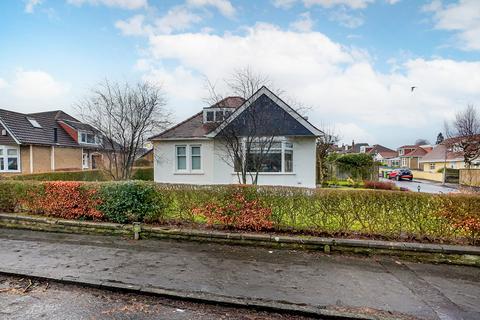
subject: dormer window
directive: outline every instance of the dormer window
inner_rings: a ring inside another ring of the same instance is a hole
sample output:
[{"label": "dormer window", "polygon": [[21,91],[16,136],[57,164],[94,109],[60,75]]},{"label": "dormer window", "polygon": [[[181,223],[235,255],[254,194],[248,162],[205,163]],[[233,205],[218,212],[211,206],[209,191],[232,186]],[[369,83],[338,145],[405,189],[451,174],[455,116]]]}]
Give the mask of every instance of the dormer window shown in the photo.
[{"label": "dormer window", "polygon": [[204,123],[215,122],[223,122],[232,112],[231,110],[223,108],[218,108],[212,109],[214,108],[204,109]]},{"label": "dormer window", "polygon": [[36,119],[27,117],[27,119],[34,128],[42,128],[42,126],[38,123]]},{"label": "dormer window", "polygon": [[101,144],[102,141],[101,138],[93,133],[87,132],[79,132],[79,139],[80,143],[87,144]]}]

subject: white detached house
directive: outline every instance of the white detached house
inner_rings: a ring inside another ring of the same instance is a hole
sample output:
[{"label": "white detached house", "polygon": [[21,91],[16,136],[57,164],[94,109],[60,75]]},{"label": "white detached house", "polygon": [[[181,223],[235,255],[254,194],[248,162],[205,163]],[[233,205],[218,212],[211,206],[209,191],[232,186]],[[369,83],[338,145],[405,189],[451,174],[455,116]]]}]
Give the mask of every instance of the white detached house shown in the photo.
[{"label": "white detached house", "polygon": [[[258,184],[263,185],[297,186],[314,188],[316,184],[316,140],[322,133],[266,87],[262,87],[246,101],[240,97],[229,97],[224,99],[216,104],[206,108],[184,121],[150,139],[154,146],[154,178],[156,182],[165,183],[209,184],[226,184],[239,183],[238,175],[234,164],[230,160],[221,138],[222,134],[232,126],[240,129],[239,133],[241,139],[242,129],[253,125],[251,118],[246,115],[254,112],[262,113],[264,117],[260,126],[255,131],[260,139],[265,136],[272,136],[274,140],[269,147],[267,153],[262,156],[258,177]],[[256,149],[252,148],[246,157],[255,156]]]}]

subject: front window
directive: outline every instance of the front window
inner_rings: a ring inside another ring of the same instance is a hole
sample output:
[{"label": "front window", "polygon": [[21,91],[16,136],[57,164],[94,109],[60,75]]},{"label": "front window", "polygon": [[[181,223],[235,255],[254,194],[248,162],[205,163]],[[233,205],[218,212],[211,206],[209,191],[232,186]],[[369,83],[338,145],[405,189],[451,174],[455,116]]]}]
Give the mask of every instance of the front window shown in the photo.
[{"label": "front window", "polygon": [[430,163],[430,170],[435,170],[435,163]]},{"label": "front window", "polygon": [[186,170],[187,168],[187,163],[186,146],[176,146],[176,169],[179,170]]},{"label": "front window", "polygon": [[249,153],[246,156],[246,167],[248,172],[265,172],[293,172],[293,143],[286,141],[280,141],[270,142],[252,142]]},{"label": "front window", "polygon": [[201,147],[199,146],[191,146],[191,169],[194,170],[201,170]]},{"label": "front window", "polygon": [[89,167],[89,157],[88,153],[83,153],[82,156],[82,168],[84,169],[88,169]]},{"label": "front window", "polygon": [[5,172],[18,172],[19,170],[19,150],[20,149],[11,147],[5,146],[0,146],[0,171]]}]

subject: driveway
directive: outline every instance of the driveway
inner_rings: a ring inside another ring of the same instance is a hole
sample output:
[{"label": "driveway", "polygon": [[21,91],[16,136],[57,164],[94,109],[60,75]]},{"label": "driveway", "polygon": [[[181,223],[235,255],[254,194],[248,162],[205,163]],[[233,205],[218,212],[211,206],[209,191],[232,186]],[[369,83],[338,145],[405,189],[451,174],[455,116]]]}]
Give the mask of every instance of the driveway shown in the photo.
[{"label": "driveway", "polygon": [[395,314],[399,313],[423,319],[480,319],[480,268],[461,266],[425,264],[399,261],[391,257],[381,256],[370,258],[335,254],[329,255],[316,252],[285,250],[273,250],[268,248],[200,243],[151,240],[131,241],[117,237],[46,233],[33,231],[0,229],[0,270],[56,279],[74,279],[78,282],[122,284],[134,287],[202,294],[221,297],[260,301],[278,302],[324,308],[352,308],[356,310],[383,310]]},{"label": "driveway", "polygon": [[[399,187],[407,188],[412,191],[418,192],[420,186],[420,192],[431,193],[448,193],[457,192],[457,189],[446,186],[444,186],[440,183],[433,182],[425,180],[416,180],[411,181],[403,180],[399,181],[393,180],[389,180],[395,183]],[[387,179],[381,178],[380,181],[390,181]]]}]

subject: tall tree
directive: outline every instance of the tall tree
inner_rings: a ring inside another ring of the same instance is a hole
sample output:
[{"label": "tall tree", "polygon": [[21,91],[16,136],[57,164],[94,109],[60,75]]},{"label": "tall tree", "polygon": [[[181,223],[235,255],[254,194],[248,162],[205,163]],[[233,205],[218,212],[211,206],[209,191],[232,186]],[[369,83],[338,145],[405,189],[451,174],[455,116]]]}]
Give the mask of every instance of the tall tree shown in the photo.
[{"label": "tall tree", "polygon": [[480,157],[480,115],[473,105],[468,105],[467,108],[456,113],[455,118],[451,123],[447,123],[445,124],[447,136],[454,148],[460,149],[462,151],[465,163],[468,169],[472,164],[472,162]]},{"label": "tall tree", "polygon": [[444,137],[441,131],[440,134],[439,132],[436,139],[436,143],[437,145],[442,143],[444,141]]},{"label": "tall tree", "polygon": [[322,130],[324,134],[317,139],[316,148],[317,172],[317,183],[322,184],[325,179],[326,174],[328,169],[327,166],[327,160],[328,156],[332,151],[333,146],[338,143],[340,137],[336,134],[335,130],[326,126],[323,126]]},{"label": "tall tree", "polygon": [[111,151],[105,153],[109,161],[109,165],[106,169],[114,179],[119,180],[129,179],[132,174],[133,164],[140,150],[150,135],[165,128],[169,123],[169,114],[166,109],[166,102],[163,92],[160,88],[147,83],[139,83],[133,86],[128,84],[112,83],[107,80],[92,89],[90,95],[76,105],[83,120],[95,128],[101,136],[100,142],[104,148]]}]

